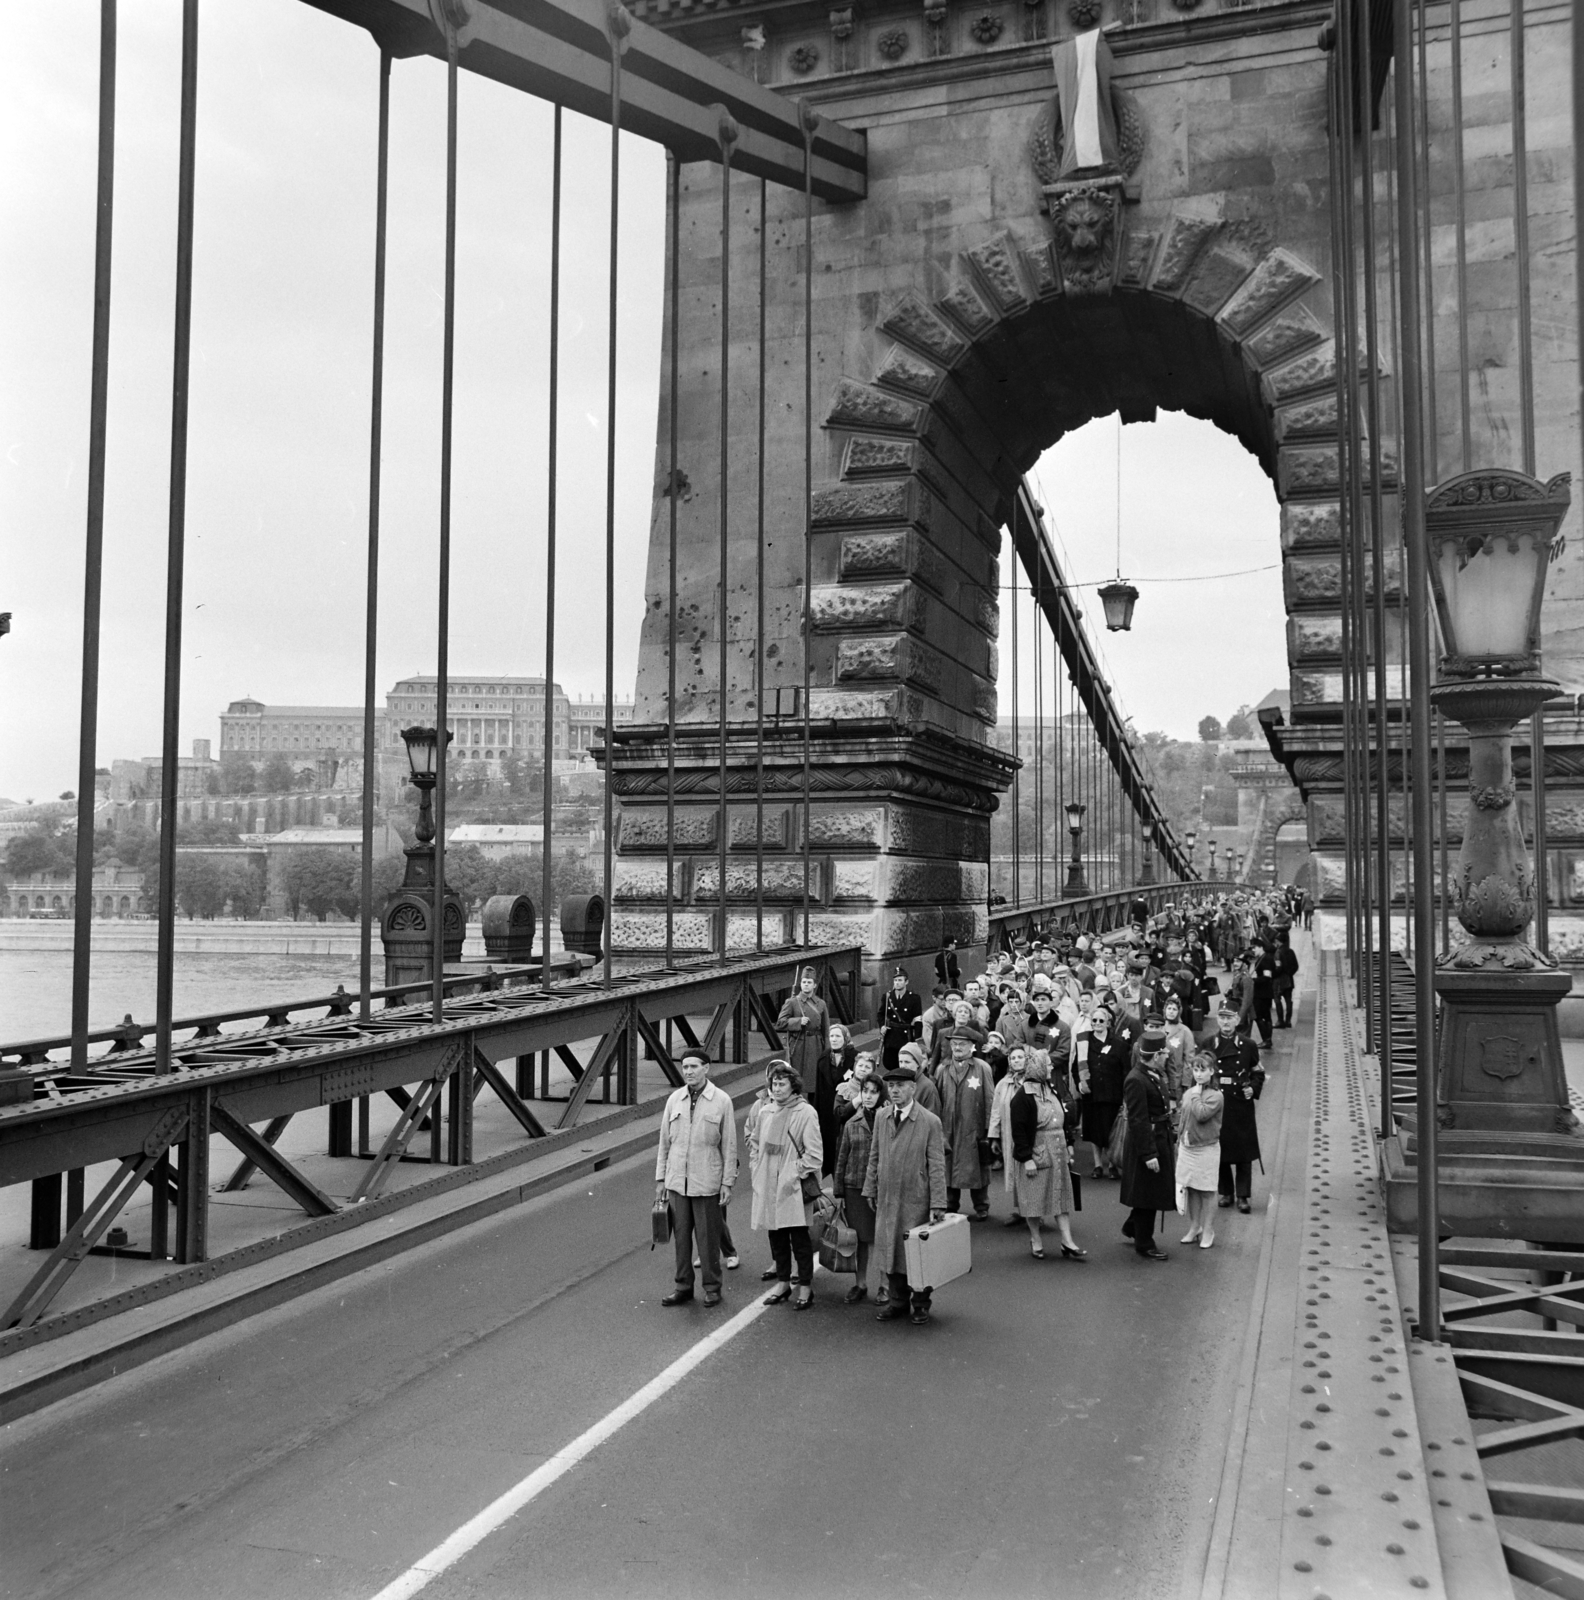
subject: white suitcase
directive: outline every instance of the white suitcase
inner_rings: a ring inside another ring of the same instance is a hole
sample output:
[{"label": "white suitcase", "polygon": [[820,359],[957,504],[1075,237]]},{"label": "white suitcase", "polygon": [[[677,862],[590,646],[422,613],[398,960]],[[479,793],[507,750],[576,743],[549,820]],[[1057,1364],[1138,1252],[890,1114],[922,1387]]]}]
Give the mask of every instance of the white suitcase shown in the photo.
[{"label": "white suitcase", "polygon": [[922,1224],[905,1234],[904,1245],[907,1278],[910,1289],[917,1290],[936,1288],[971,1272],[970,1224],[966,1214],[952,1213],[941,1222]]}]

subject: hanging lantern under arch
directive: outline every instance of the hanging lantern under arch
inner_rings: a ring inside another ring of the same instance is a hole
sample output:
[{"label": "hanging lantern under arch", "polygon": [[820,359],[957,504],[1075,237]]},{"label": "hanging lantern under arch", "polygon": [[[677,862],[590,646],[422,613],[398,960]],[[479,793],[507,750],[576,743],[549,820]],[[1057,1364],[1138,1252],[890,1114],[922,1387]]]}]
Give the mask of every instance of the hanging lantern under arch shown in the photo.
[{"label": "hanging lantern under arch", "polygon": [[1098,592],[1103,608],[1107,631],[1131,631],[1134,608],[1138,597],[1137,588],[1119,577],[1118,579],[1101,587]]}]

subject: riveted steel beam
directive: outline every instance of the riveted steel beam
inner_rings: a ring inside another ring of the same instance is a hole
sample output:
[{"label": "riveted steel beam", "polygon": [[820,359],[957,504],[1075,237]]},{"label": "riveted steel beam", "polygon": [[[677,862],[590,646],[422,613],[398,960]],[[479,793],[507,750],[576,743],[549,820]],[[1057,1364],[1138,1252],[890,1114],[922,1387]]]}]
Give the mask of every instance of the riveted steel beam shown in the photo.
[{"label": "riveted steel beam", "polygon": [[[622,128],[664,145],[685,162],[719,161],[720,108],[734,117],[741,133],[732,155],[733,169],[801,190],[804,183],[804,144],[796,102],[751,80],[655,28],[632,18],[622,65]],[[609,6],[602,0],[468,0],[469,20],[460,33],[459,67],[605,122],[610,114]],[[392,55],[446,57],[445,40],[430,18],[428,0],[307,0],[310,5],[368,29]],[[826,202],[843,203],[866,196],[866,135],[822,117],[812,142],[813,195]]]}]

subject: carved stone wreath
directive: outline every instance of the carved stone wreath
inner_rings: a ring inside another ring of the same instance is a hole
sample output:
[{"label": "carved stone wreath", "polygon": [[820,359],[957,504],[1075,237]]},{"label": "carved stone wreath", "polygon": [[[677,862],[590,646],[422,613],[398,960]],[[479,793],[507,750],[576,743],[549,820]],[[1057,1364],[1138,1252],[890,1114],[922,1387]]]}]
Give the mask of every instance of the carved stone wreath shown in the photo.
[{"label": "carved stone wreath", "polygon": [[[1033,138],[1033,167],[1043,186],[1049,186],[1058,182],[1064,139],[1059,101],[1053,96],[1046,110],[1037,123]],[[1112,105],[1117,127],[1121,172],[1131,177],[1142,161],[1145,145],[1144,121],[1135,98],[1129,93],[1112,88]]]},{"label": "carved stone wreath", "polygon": [[805,44],[794,47],[789,53],[788,63],[792,71],[801,75],[809,73],[818,63],[820,54],[818,47],[812,44]]},{"label": "carved stone wreath", "polygon": [[1004,23],[999,16],[987,12],[976,18],[970,26],[970,32],[979,43],[987,46],[995,43],[1003,31]]},{"label": "carved stone wreath", "polygon": [[876,47],[882,57],[890,61],[899,60],[907,51],[909,44],[909,37],[905,30],[899,28],[885,32],[878,37]]},{"label": "carved stone wreath", "polygon": [[1493,811],[1503,809],[1513,804],[1515,797],[1515,789],[1509,785],[1500,786],[1477,786],[1471,789],[1470,795],[1472,804],[1480,810]]}]

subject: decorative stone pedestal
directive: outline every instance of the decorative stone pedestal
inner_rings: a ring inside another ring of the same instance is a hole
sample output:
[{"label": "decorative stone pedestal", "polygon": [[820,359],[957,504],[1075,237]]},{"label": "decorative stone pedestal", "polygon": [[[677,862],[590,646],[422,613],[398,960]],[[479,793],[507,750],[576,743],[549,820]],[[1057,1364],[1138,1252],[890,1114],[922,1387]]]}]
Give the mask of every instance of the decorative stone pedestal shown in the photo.
[{"label": "decorative stone pedestal", "polygon": [[[812,728],[809,805],[805,816],[802,724],[785,722],[765,732],[763,780],[763,944],[766,949],[803,941],[804,841],[809,841],[809,939],[813,944],[860,942],[869,953],[867,982],[883,967],[907,966],[916,987],[933,979],[933,957],[948,936],[965,946],[987,940],[989,820],[997,792],[1010,784],[1014,758],[987,746],[888,720],[835,723],[827,718]],[[664,727],[617,730],[615,787],[622,803],[610,922],[612,951],[620,956],[663,952],[666,943],[667,739]],[[683,724],[676,732],[673,948],[681,956],[720,948],[719,749],[717,728]],[[758,940],[755,729],[733,723],[727,745],[726,949],[728,954],[753,952]]]}]

